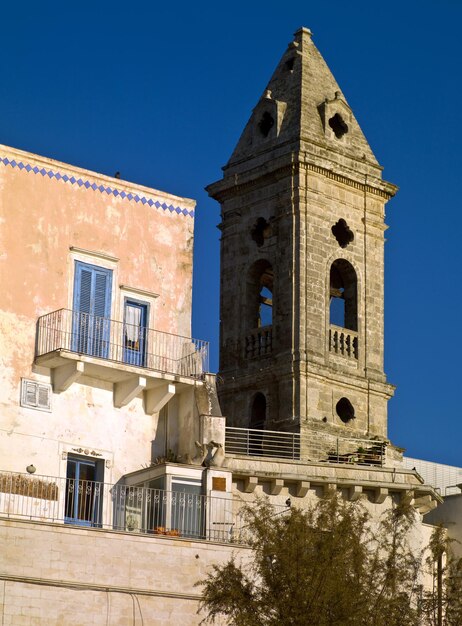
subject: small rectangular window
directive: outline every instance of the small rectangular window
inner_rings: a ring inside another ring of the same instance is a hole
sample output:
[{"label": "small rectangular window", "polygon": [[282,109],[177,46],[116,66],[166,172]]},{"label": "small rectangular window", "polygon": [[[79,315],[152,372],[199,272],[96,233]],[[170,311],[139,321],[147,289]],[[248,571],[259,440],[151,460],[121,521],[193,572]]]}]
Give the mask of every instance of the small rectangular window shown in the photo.
[{"label": "small rectangular window", "polygon": [[21,398],[20,403],[22,407],[32,408],[44,411],[51,411],[51,404],[52,390],[50,384],[40,383],[39,382],[26,379],[21,379]]}]

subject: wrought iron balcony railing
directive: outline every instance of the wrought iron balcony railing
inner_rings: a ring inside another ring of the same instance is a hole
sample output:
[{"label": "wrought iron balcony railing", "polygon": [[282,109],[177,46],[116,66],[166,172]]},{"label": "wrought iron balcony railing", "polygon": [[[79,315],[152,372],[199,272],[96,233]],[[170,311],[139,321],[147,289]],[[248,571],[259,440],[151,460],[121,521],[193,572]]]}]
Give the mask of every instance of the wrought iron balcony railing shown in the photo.
[{"label": "wrought iron balcony railing", "polygon": [[293,433],[276,431],[226,427],[225,449],[227,454],[233,454],[247,456],[265,457],[313,462],[381,466],[385,465],[386,455],[386,443],[378,440],[337,437],[328,433],[314,432],[307,436],[302,436],[298,433]]},{"label": "wrought iron balcony railing", "polygon": [[245,524],[241,515],[243,503],[234,499],[213,497],[180,491],[169,491],[118,484],[114,485],[100,482],[5,472],[0,472],[0,516],[41,521],[62,523],[70,525],[130,532],[146,535],[161,535],[223,542],[245,543]]},{"label": "wrought iron balcony railing", "polygon": [[204,341],[167,333],[81,312],[65,309],[61,309],[39,317],[36,355],[41,356],[58,350],[62,350],[172,374],[196,378],[200,378],[208,369],[209,343]]}]

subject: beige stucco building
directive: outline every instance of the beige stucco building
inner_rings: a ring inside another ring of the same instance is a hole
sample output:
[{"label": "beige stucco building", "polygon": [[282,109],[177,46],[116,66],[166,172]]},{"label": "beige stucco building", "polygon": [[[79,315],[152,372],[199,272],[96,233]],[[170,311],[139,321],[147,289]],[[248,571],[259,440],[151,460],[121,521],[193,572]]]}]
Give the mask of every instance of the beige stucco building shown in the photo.
[{"label": "beige stucco building", "polygon": [[[111,623],[124,624],[133,607],[129,593],[141,593],[140,610],[156,615],[156,623],[194,623],[198,592],[192,587],[209,560],[220,558],[223,547],[170,541],[163,533],[201,538],[219,528],[213,537],[220,541],[230,514],[231,473],[201,466],[204,457],[220,448],[197,449],[194,441],[224,443],[224,423],[214,398],[214,379],[208,372],[208,343],[191,338],[191,303],[194,201],[0,146],[1,277],[0,390],[0,502],[3,582],[0,588],[4,623],[101,624],[108,618],[101,597],[113,590],[107,605]],[[216,487],[215,511],[201,513]],[[188,517],[188,503],[198,509]],[[164,463],[167,459],[178,461],[172,468]]]},{"label": "beige stucco building", "polygon": [[[194,201],[0,146],[1,278],[2,284],[0,366],[0,536],[8,548],[1,553],[0,600],[5,624],[127,624],[139,619],[155,625],[195,624],[199,590],[194,585],[216,561],[248,557],[240,515],[241,505],[265,493],[277,507],[306,506],[333,489],[349,500],[361,499],[376,517],[409,491],[421,515],[434,507],[440,496],[402,463],[402,454],[387,438],[387,402],[393,392],[383,370],[383,262],[385,205],[397,188],[382,180],[380,168],[349,106],[306,29],[297,31],[250,119],[221,179],[207,189],[222,205],[220,376],[217,395],[215,377],[208,373],[208,344],[190,337]],[[415,540],[419,546],[428,538],[429,528],[420,523]]]},{"label": "beige stucco building", "polygon": [[[183,420],[188,413],[179,406],[192,398],[208,345],[181,339],[190,337],[194,202],[78,169],[2,146],[0,166],[2,223],[1,240],[2,257],[1,372],[2,431],[1,438],[2,459],[9,458],[12,471],[23,471],[32,462],[42,475],[64,475],[67,461],[65,456],[75,448],[93,449],[95,458],[102,461],[104,481],[114,482],[152,459],[144,442],[157,439],[152,407],[170,394]],[[155,373],[159,369],[170,371],[166,377]],[[155,331],[139,331],[143,326]],[[170,359],[164,368],[160,361]],[[177,385],[170,392],[167,384]]]}]

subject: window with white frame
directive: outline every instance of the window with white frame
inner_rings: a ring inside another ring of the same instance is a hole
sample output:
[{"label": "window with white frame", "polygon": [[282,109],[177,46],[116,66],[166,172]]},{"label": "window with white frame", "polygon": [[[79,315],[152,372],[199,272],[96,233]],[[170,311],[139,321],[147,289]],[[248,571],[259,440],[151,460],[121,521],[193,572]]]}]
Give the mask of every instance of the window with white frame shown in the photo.
[{"label": "window with white frame", "polygon": [[21,379],[21,390],[20,405],[24,407],[51,412],[51,407],[52,389],[50,384],[40,383],[36,381],[25,379]]}]

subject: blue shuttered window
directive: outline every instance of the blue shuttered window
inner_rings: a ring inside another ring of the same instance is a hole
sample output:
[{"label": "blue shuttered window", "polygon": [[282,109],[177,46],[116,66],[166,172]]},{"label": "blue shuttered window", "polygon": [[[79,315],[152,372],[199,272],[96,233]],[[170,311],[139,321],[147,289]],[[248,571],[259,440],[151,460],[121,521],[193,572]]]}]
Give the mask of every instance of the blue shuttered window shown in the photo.
[{"label": "blue shuttered window", "polygon": [[73,313],[73,350],[81,353],[108,358],[110,334],[110,315],[112,280],[112,271],[107,269],[75,261],[75,270]]}]

